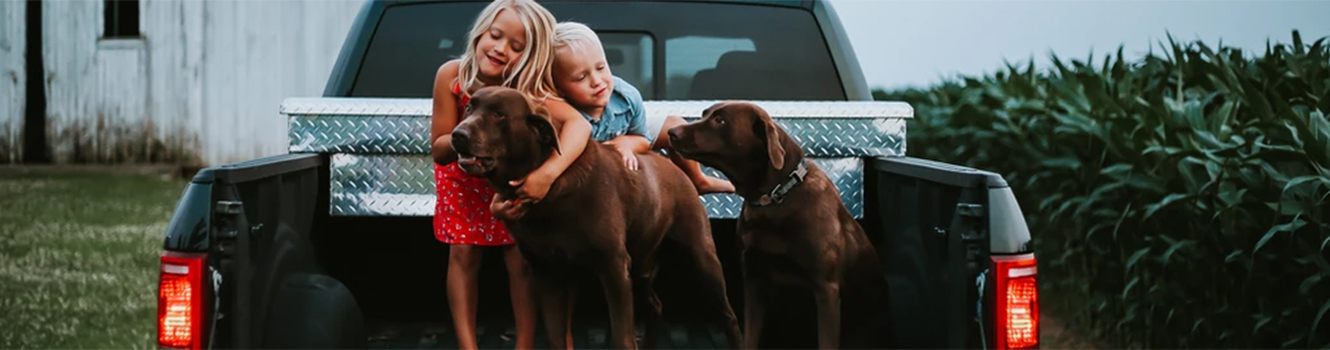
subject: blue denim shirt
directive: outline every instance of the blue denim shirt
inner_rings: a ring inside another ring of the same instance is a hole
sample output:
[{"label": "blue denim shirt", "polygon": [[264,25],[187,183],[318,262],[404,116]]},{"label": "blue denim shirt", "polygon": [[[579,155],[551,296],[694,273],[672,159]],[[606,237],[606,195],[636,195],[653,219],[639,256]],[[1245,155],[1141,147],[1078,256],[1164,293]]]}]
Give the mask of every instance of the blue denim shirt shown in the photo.
[{"label": "blue denim shirt", "polygon": [[626,134],[643,136],[651,143],[656,135],[647,135],[647,129],[645,123],[645,112],[644,103],[639,91],[634,86],[618,77],[613,77],[614,85],[608,104],[603,111],[602,116],[598,119],[579,111],[591,125],[591,136],[598,142],[604,142]]}]

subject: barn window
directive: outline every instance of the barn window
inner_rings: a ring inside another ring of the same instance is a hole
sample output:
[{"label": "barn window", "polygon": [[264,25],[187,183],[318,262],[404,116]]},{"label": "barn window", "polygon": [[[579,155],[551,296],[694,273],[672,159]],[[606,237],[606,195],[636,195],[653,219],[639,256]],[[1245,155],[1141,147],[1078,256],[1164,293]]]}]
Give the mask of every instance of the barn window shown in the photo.
[{"label": "barn window", "polygon": [[140,24],[140,2],[137,0],[104,0],[104,38],[123,38],[136,37],[140,36],[139,28]]}]

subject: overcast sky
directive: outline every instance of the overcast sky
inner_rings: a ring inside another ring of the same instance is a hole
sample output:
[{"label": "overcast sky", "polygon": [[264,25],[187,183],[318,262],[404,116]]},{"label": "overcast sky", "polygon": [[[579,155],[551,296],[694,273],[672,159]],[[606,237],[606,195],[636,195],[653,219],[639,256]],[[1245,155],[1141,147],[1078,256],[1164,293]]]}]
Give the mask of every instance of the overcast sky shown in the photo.
[{"label": "overcast sky", "polygon": [[892,88],[929,85],[955,74],[978,75],[1001,67],[1004,58],[1014,63],[1027,62],[1032,55],[1038,66],[1046,66],[1050,50],[1065,59],[1073,57],[1084,59],[1092,47],[1098,60],[1122,44],[1125,57],[1140,57],[1152,46],[1158,51],[1160,41],[1167,42],[1166,32],[1179,41],[1202,40],[1213,47],[1222,39],[1225,45],[1264,52],[1267,37],[1272,42],[1291,42],[1291,30],[1297,29],[1306,43],[1330,35],[1330,0],[1283,1],[1115,0],[831,0],[849,35],[870,86]]}]

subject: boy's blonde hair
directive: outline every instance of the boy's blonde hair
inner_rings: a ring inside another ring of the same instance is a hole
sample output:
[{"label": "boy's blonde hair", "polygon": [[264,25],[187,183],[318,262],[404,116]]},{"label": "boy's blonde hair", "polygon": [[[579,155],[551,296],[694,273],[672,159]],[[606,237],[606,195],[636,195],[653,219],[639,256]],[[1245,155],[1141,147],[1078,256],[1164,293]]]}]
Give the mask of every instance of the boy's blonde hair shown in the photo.
[{"label": "boy's blonde hair", "polygon": [[469,41],[460,62],[458,80],[464,88],[463,94],[468,94],[474,88],[480,86],[478,58],[484,55],[476,51],[481,37],[485,35],[501,11],[506,10],[516,11],[525,29],[526,44],[518,60],[508,76],[504,77],[503,85],[514,88],[533,98],[538,100],[553,96],[556,91],[552,79],[551,67],[553,60],[553,50],[551,43],[553,36],[555,19],[551,13],[533,0],[495,0],[485,7],[476,20],[469,34]]},{"label": "boy's blonde hair", "polygon": [[601,43],[597,34],[589,27],[581,23],[568,21],[559,23],[555,26],[553,44],[553,49],[567,48],[572,50],[579,54],[586,54],[586,51],[594,47],[601,47]]}]

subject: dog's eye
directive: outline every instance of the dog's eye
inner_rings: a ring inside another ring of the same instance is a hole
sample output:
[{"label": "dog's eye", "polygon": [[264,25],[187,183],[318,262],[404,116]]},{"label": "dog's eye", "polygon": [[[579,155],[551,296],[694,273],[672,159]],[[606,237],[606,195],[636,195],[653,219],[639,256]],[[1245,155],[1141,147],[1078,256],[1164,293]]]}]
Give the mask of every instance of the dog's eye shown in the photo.
[{"label": "dog's eye", "polygon": [[725,119],[722,117],[718,117],[720,116],[716,117],[715,116],[714,120],[717,124],[721,125],[725,125],[726,123]]},{"label": "dog's eye", "polygon": [[464,113],[469,114],[471,113],[472,109],[472,104],[468,102],[465,106],[464,104]]}]

